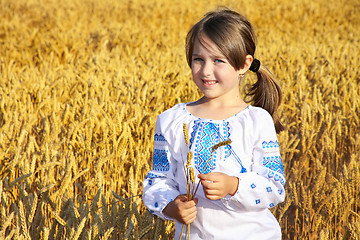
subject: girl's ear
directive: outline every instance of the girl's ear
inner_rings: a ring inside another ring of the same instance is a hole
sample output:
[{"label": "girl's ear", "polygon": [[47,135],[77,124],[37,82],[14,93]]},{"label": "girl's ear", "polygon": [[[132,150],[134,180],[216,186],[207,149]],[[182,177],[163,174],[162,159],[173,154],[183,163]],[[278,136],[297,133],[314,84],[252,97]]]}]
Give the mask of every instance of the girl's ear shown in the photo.
[{"label": "girl's ear", "polygon": [[240,69],[239,68],[239,73],[241,74],[245,74],[249,69],[252,63],[254,58],[250,55],[247,55],[245,58],[245,60],[244,67]]}]

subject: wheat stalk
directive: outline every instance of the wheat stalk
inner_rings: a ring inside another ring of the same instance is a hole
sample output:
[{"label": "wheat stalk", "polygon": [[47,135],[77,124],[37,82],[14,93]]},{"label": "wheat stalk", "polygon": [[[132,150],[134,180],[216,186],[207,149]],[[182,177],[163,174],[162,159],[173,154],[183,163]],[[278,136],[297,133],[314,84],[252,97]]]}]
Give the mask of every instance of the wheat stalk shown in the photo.
[{"label": "wheat stalk", "polygon": [[22,233],[26,239],[32,240],[31,239],[31,238],[28,232],[26,221],[24,206],[22,201],[19,201],[19,215],[21,226]]},{"label": "wheat stalk", "polygon": [[109,236],[110,238],[112,231],[113,233],[114,227],[112,227],[106,231],[104,235],[101,239],[101,240],[105,240],[109,239]]},{"label": "wheat stalk", "polygon": [[35,192],[34,194],[34,198],[33,201],[32,206],[28,220],[29,225],[31,225],[31,224],[33,221],[35,214],[36,209],[37,209],[38,200],[38,196]]},{"label": "wheat stalk", "polygon": [[[184,170],[185,170],[185,175],[187,182],[187,198],[188,200],[192,200],[194,199],[201,181],[199,180],[195,189],[195,176],[193,167],[191,166],[192,154],[192,153],[189,148],[189,141],[187,124],[185,122],[183,125],[183,131],[186,145],[187,149],[187,159]],[[219,147],[224,146],[231,144],[231,140],[229,138],[228,140],[220,142],[212,147],[210,155],[203,169],[203,173],[204,172],[212,156],[212,155]],[[185,239],[190,239],[190,224],[186,224],[186,230]],[[184,229],[185,224],[183,224],[180,236],[180,240],[181,240]]]},{"label": "wheat stalk", "polygon": [[73,238],[71,239],[76,240],[77,240],[82,232],[84,227],[87,220],[87,217],[84,217],[81,221],[77,229]]}]

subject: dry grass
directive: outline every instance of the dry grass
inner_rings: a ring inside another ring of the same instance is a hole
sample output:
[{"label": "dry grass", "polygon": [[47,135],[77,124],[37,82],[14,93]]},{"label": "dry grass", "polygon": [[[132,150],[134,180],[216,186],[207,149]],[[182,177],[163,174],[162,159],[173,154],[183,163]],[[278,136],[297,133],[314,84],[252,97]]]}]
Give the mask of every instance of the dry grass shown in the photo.
[{"label": "dry grass", "polygon": [[287,180],[287,200],[273,210],[282,227],[284,239],[360,239],[360,115],[360,31],[360,4],[355,0],[345,0],[241,1],[176,1],[171,2],[163,0],[150,1],[40,0],[0,0],[0,239],[7,239],[104,239],[169,238],[172,225],[155,218],[141,204],[142,181],[151,167],[152,137],[157,114],[179,102],[195,100],[199,95],[191,81],[191,75],[185,59],[184,40],[188,28],[207,11],[221,4],[242,12],[253,22],[258,34],[257,57],[270,68],[279,79],[284,91],[284,99],[280,116],[289,129],[279,135]]}]

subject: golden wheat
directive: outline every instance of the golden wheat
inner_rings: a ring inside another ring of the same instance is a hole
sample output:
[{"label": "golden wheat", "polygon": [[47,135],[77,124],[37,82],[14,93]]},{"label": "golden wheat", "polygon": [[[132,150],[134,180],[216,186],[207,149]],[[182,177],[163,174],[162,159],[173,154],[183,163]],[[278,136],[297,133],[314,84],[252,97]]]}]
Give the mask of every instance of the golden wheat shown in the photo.
[{"label": "golden wheat", "polygon": [[[153,217],[141,203],[142,182],[151,167],[154,128],[157,114],[180,102],[194,101],[201,96],[191,81],[191,73],[185,61],[184,41],[187,29],[207,11],[222,4],[244,13],[254,25],[258,38],[257,57],[278,77],[283,89],[283,103],[280,108],[281,119],[289,130],[278,134],[287,182],[286,186],[287,196],[285,202],[272,209],[282,228],[283,239],[359,239],[360,183],[359,145],[360,139],[360,93],[359,64],[360,34],[358,30],[360,23],[360,8],[357,0],[324,1],[297,0],[286,2],[277,0],[252,2],[228,0],[192,1],[145,1],[77,0],[71,1],[19,0],[15,1],[0,1],[0,201],[1,208],[0,239],[44,239],[77,237],[78,239],[171,238],[173,224]],[[248,74],[243,85],[254,82],[255,76]]]}]

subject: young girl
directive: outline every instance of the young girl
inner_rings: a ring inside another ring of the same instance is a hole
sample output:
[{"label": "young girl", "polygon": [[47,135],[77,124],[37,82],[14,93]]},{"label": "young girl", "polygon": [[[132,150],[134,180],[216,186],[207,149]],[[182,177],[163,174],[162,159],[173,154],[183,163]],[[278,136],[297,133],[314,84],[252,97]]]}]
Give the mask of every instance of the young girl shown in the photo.
[{"label": "young girl", "polygon": [[[193,80],[204,96],[195,102],[178,104],[159,115],[156,124],[154,140],[153,168],[147,175],[143,185],[143,201],[149,210],[163,219],[175,220],[175,239],[179,239],[181,232],[185,240],[185,233],[182,229],[183,224],[190,224],[190,239],[243,239],[250,240],[281,239],[280,225],[268,209],[284,200],[285,194],[284,190],[285,178],[276,133],[284,129],[277,116],[277,110],[281,97],[280,88],[269,71],[254,58],[255,48],[255,36],[252,26],[245,17],[233,11],[226,9],[207,13],[203,19],[192,27],[186,39],[186,48],[187,60],[192,72]],[[184,172],[188,147],[193,156],[191,166],[195,171],[195,182],[202,181],[194,200],[186,199],[187,184]],[[249,70],[256,73],[258,80],[247,93],[251,98],[253,105],[248,105],[240,96],[239,84]],[[229,139],[233,142],[229,145],[220,147],[212,155],[207,165],[213,145]],[[183,127],[184,122],[188,126],[189,146],[185,142]]]}]

